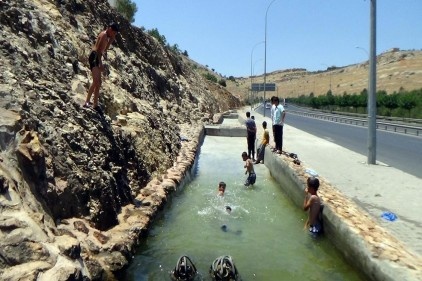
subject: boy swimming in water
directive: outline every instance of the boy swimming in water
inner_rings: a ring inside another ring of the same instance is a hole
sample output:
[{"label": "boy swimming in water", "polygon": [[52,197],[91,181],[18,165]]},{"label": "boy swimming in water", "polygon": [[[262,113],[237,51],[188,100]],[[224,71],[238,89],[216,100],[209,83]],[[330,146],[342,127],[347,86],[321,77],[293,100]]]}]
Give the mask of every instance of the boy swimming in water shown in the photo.
[{"label": "boy swimming in water", "polygon": [[322,233],[322,223],[319,216],[321,209],[321,201],[317,193],[320,184],[318,178],[314,177],[309,177],[307,180],[307,188],[305,188],[305,197],[304,201],[303,206],[304,211],[309,211],[308,219],[305,225],[305,229],[309,227],[309,231],[311,235],[315,237]]},{"label": "boy swimming in water", "polygon": [[256,179],[256,175],[254,171],[253,164],[252,160],[249,158],[247,153],[245,152],[243,152],[241,156],[242,156],[243,161],[245,161],[245,165],[244,168],[246,168],[245,174],[249,173],[248,177],[244,185],[247,186],[252,185],[255,183]]},{"label": "boy swimming in water", "polygon": [[224,182],[220,182],[218,186],[218,194],[216,195],[220,196],[224,196],[224,194],[226,187],[226,183]]}]

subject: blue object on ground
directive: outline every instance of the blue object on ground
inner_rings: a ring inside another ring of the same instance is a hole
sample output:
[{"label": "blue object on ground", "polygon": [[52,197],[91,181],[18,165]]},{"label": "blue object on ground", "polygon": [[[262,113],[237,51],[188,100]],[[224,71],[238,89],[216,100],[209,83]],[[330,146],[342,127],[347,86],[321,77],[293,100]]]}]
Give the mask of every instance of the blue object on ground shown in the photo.
[{"label": "blue object on ground", "polygon": [[398,218],[397,217],[394,213],[390,212],[385,212],[383,213],[382,213],[381,217],[389,221],[394,221]]}]

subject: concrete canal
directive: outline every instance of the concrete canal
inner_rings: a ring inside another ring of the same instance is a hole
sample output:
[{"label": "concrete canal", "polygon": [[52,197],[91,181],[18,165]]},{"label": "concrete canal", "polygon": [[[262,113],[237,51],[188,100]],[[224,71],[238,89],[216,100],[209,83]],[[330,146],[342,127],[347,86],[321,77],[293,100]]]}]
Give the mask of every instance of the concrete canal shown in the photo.
[{"label": "concrete canal", "polygon": [[[208,271],[215,258],[222,255],[231,255],[243,280],[336,280],[363,280],[360,274],[351,268],[325,236],[316,240],[310,237],[303,227],[307,214],[301,210],[284,194],[280,185],[276,183],[264,165],[254,165],[258,180],[253,187],[247,188],[243,185],[245,177],[241,154],[246,146],[246,139],[237,137],[224,137],[206,136],[193,172],[192,180],[177,192],[152,227],[148,236],[141,245],[130,267],[126,273],[125,280],[170,280],[169,273],[175,266],[179,256],[186,255],[191,258],[200,274],[196,280],[211,280]],[[224,197],[217,196],[217,186],[220,181],[226,182],[227,186]],[[233,208],[231,213],[226,212],[226,206]],[[222,230],[222,225],[226,225],[228,229]]]}]

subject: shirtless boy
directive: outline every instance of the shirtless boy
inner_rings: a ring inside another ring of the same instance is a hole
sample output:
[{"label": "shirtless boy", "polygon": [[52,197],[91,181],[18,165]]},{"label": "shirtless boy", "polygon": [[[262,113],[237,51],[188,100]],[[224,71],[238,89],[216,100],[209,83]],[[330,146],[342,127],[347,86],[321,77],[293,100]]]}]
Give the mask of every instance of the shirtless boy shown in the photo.
[{"label": "shirtless boy", "polygon": [[245,161],[244,169],[245,167],[246,169],[245,174],[249,173],[249,175],[244,185],[247,186],[252,185],[255,183],[256,179],[256,175],[254,171],[253,164],[252,160],[249,158],[247,153],[245,152],[243,152],[241,156],[242,156],[243,161]]},{"label": "shirtless boy", "polygon": [[102,63],[102,57],[104,56],[105,59],[107,59],[107,51],[111,44],[114,42],[116,34],[119,32],[119,27],[117,23],[111,23],[106,30],[102,31],[98,36],[96,40],[95,44],[92,48],[92,51],[89,57],[89,63],[92,74],[93,81],[88,91],[84,107],[88,107],[92,104],[90,102],[92,94],[94,94],[94,100],[92,105],[95,110],[99,110],[98,103],[99,96],[99,92],[101,85],[101,74],[104,70],[104,67]]},{"label": "shirtless boy", "polygon": [[305,229],[309,227],[309,231],[312,236],[318,236],[322,231],[322,224],[319,218],[321,207],[321,201],[317,193],[320,184],[318,179],[314,177],[309,177],[307,180],[307,188],[305,188],[305,197],[304,201],[303,206],[304,211],[309,211],[308,219],[305,225]]}]

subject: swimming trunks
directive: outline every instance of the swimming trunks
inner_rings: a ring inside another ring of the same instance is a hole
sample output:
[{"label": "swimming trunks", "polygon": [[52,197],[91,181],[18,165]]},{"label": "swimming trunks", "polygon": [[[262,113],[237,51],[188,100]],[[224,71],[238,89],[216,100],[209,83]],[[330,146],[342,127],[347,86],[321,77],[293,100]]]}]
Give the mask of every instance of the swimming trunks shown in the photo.
[{"label": "swimming trunks", "polygon": [[314,237],[315,237],[319,236],[322,232],[322,226],[319,222],[313,225],[310,225],[309,229],[309,233]]},{"label": "swimming trunks", "polygon": [[94,67],[99,67],[100,63],[100,59],[98,53],[96,51],[92,51],[89,57],[89,63],[91,72]]},{"label": "swimming trunks", "polygon": [[256,181],[256,174],[254,173],[250,173],[244,185],[246,186],[253,185]]}]

